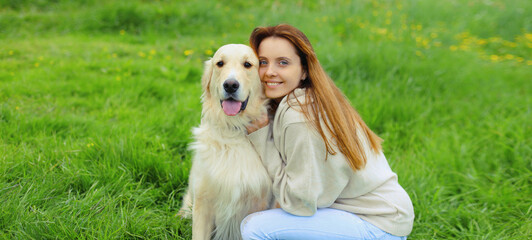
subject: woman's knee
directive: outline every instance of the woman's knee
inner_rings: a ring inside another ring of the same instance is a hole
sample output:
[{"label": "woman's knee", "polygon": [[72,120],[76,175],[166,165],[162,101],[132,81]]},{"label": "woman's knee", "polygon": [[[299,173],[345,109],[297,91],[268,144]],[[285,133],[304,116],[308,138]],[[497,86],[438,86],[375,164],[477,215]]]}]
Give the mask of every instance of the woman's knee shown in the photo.
[{"label": "woman's knee", "polygon": [[269,239],[267,234],[269,231],[267,228],[272,226],[272,221],[279,220],[276,216],[280,214],[279,211],[283,211],[279,209],[273,209],[269,210],[253,213],[244,218],[241,224],[240,228],[243,239]]},{"label": "woman's knee", "polygon": [[245,217],[240,226],[242,237],[244,240],[249,239],[258,239],[256,235],[257,230],[257,226],[261,226],[259,225],[261,224],[257,223],[262,221],[259,219],[262,212],[257,212],[249,215]]}]

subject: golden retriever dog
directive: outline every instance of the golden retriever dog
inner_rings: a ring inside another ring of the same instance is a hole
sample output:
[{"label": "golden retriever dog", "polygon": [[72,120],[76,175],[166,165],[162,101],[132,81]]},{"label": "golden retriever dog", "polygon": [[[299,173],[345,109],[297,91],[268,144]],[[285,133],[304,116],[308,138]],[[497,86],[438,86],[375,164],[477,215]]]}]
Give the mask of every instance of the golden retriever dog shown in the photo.
[{"label": "golden retriever dog", "polygon": [[194,140],[190,148],[193,152],[192,165],[189,177],[189,186],[186,194],[183,199],[183,205],[180,211],[181,216],[189,217],[192,213],[192,239],[241,239],[240,224],[244,217],[251,213],[267,209],[272,199],[271,188],[271,181],[261,161],[259,156],[246,136],[246,127],[251,121],[262,117],[266,110],[266,101],[258,73],[258,59],[250,47],[240,44],[228,44],[218,49],[212,58],[205,62],[205,68],[202,78],[202,116],[200,126],[193,130]]}]

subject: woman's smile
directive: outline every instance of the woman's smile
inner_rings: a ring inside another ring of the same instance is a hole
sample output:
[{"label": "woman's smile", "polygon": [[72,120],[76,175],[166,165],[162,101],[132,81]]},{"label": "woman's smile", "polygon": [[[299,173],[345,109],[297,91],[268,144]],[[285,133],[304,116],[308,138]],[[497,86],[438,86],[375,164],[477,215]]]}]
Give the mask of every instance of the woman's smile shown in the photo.
[{"label": "woman's smile", "polygon": [[281,82],[272,82],[266,81],[265,83],[267,87],[271,88],[275,88],[281,85],[283,83]]},{"label": "woman's smile", "polygon": [[292,43],[284,38],[272,37],[268,37],[262,41],[259,47],[259,74],[264,85],[266,97],[279,101],[285,96],[291,92],[296,88],[300,86],[301,81],[306,78],[306,73],[303,69],[301,62],[296,49],[292,44]]}]

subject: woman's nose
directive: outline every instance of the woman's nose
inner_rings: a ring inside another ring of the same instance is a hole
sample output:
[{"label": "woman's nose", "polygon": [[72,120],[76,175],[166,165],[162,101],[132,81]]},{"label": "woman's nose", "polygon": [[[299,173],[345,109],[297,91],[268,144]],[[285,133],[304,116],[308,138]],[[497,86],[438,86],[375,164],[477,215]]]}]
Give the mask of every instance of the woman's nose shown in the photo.
[{"label": "woman's nose", "polygon": [[277,75],[276,71],[274,67],[275,66],[269,65],[267,68],[266,75],[269,77],[273,77]]}]

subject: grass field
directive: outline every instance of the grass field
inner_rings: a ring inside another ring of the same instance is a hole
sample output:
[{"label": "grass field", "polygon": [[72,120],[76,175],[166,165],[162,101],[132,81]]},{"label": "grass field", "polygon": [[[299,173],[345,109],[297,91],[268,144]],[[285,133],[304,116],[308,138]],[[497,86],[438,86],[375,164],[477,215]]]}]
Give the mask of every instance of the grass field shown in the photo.
[{"label": "grass field", "polygon": [[317,1],[223,1],[134,1],[0,0],[0,239],[190,239],[190,221],[176,217],[190,167],[190,129],[199,124],[202,63],[220,46],[227,43],[246,43],[252,28],[285,22],[295,25],[308,35],[322,64],[372,129],[384,139],[385,153],[400,182],[412,198],[416,215],[414,229],[409,239],[532,239],[532,1],[503,0],[439,1]]}]

